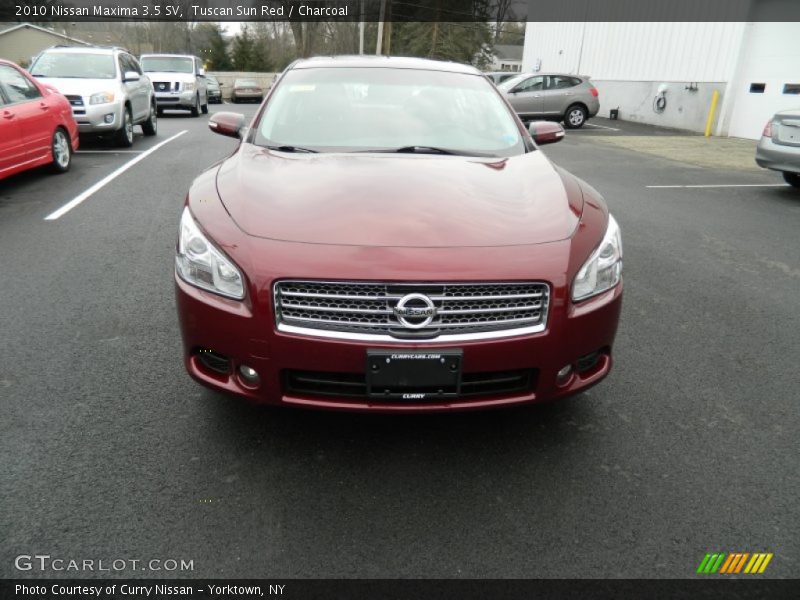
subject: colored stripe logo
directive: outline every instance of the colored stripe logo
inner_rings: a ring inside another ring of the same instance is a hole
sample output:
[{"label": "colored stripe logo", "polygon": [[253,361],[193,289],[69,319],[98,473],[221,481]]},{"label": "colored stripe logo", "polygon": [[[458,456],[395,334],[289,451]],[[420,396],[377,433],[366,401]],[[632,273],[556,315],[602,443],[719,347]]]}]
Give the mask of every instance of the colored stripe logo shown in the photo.
[{"label": "colored stripe logo", "polygon": [[773,557],[773,553],[754,553],[740,552],[738,553],[706,553],[697,569],[696,573],[701,574],[760,574],[764,572],[767,566]]}]

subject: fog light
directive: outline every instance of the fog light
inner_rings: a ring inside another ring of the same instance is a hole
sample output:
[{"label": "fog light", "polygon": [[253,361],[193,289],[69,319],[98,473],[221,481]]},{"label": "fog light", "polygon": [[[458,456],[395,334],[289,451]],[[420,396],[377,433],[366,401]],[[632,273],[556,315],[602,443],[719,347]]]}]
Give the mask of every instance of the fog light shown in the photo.
[{"label": "fog light", "polygon": [[572,373],[572,365],[568,364],[558,371],[556,380],[558,384],[564,384],[570,377]]},{"label": "fog light", "polygon": [[257,372],[252,368],[246,365],[241,365],[239,368],[239,372],[241,376],[247,384],[255,386],[259,384],[260,379]]},{"label": "fog light", "polygon": [[110,114],[105,115],[104,119],[105,123],[111,124],[114,120],[114,114],[112,113]]}]

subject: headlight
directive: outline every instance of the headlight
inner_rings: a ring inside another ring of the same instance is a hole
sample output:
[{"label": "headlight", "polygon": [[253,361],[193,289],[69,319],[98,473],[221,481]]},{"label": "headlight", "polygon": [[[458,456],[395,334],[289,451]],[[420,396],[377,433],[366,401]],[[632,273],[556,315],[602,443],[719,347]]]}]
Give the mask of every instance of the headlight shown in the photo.
[{"label": "headlight", "polygon": [[183,84],[183,90],[186,91],[193,91],[196,85],[192,82],[187,82]]},{"label": "headlight", "polygon": [[115,98],[115,94],[112,92],[99,92],[101,93],[96,93],[90,96],[89,104],[92,105],[112,103]]},{"label": "headlight", "polygon": [[230,298],[239,299],[244,298],[243,278],[237,267],[203,235],[193,219],[187,206],[183,212],[181,220],[176,261],[176,269],[181,278],[187,282],[198,287]]},{"label": "headlight", "polygon": [[604,292],[614,287],[620,281],[622,270],[622,245],[620,229],[615,219],[609,214],[608,227],[601,243],[578,272],[573,282],[572,289],[572,300],[576,302]]}]

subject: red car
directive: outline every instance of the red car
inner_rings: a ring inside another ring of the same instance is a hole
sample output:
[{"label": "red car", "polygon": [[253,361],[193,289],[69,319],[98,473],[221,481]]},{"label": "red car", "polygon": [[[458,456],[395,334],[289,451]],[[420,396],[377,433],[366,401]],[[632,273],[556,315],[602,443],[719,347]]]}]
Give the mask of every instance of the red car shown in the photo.
[{"label": "red car", "polygon": [[0,59],[0,179],[28,169],[50,164],[55,172],[66,172],[70,167],[73,153],[79,146],[78,131],[69,101],[54,89],[41,84],[15,64]]},{"label": "red car", "polygon": [[536,122],[527,131],[497,89],[472,67],[419,59],[374,57],[333,57],[298,61],[282,75],[248,128],[241,114],[217,113],[208,124],[217,133],[242,138],[235,152],[197,178],[189,192],[181,219],[176,259],[177,306],[188,373],[201,384],[264,404],[384,412],[462,410],[551,401],[588,389],[609,373],[622,296],[622,248],[619,228],[595,189],[550,162],[536,145],[560,140],[564,133],[559,124]]}]

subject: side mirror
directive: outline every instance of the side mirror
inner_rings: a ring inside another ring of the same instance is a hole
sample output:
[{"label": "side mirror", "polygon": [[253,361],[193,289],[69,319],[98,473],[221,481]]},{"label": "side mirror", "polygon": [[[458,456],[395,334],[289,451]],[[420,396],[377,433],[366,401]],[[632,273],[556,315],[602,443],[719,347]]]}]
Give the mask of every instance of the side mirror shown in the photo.
[{"label": "side mirror", "polygon": [[140,80],[140,76],[137,72],[133,71],[128,71],[124,73],[123,78],[123,82],[136,82]]},{"label": "side mirror", "polygon": [[549,121],[534,121],[529,124],[529,131],[531,136],[536,144],[540,145],[558,142],[564,138],[565,134],[564,128],[558,123]]},{"label": "side mirror", "polygon": [[243,114],[230,112],[217,112],[209,120],[208,125],[210,130],[221,135],[230,137],[239,138],[245,126],[245,118]]}]

